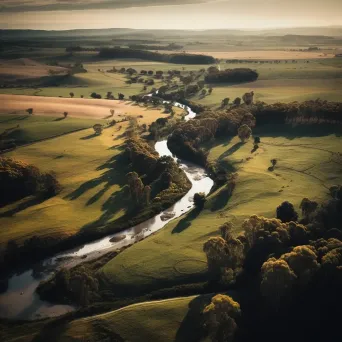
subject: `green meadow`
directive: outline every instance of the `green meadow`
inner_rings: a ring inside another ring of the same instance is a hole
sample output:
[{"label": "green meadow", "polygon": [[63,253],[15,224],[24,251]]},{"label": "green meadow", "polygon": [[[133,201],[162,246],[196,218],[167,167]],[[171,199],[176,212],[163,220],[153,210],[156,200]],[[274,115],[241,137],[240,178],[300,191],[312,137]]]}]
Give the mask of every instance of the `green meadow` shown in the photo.
[{"label": "green meadow", "polygon": [[[220,188],[208,197],[204,210],[199,213],[194,210],[171,222],[155,235],[124,251],[104,266],[101,270],[115,286],[135,290],[143,288],[150,290],[164,284],[172,285],[193,279],[193,277],[206,271],[206,257],[202,250],[203,244],[210,236],[218,235],[219,226],[228,221],[233,222],[235,234],[240,234],[242,221],[253,214],[262,215],[270,218],[275,216],[276,207],[284,201],[290,201],[300,213],[299,204],[304,197],[321,202],[329,197],[329,187],[342,181],[342,159],[340,154],[342,141],[341,136],[332,133],[320,134],[315,131],[297,129],[289,127],[280,128],[270,127],[254,132],[261,137],[260,148],[252,154],[253,145],[251,140],[243,145],[237,137],[222,140],[207,148],[210,150],[209,161],[217,162],[228,170],[238,173],[236,188],[231,198],[227,198],[225,191]],[[279,161],[273,172],[267,170],[273,157]]]}]

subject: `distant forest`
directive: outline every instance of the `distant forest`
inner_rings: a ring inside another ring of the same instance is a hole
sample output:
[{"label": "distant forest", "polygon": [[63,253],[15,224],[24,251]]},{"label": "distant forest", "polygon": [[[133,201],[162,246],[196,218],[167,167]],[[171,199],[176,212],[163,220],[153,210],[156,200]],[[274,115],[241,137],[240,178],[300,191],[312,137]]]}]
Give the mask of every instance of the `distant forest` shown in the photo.
[{"label": "distant forest", "polygon": [[136,58],[145,60],[149,60],[161,62],[165,62],[179,64],[211,64],[215,63],[215,58],[211,56],[206,55],[190,54],[164,54],[145,50],[141,50],[126,48],[105,48],[100,50],[99,57],[104,58]]}]

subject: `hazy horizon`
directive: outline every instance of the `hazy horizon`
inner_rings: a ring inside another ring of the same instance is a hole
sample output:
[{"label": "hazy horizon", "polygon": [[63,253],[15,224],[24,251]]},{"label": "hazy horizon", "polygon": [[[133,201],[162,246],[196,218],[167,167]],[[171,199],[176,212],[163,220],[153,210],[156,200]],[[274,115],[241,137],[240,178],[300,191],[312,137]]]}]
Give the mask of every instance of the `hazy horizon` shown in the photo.
[{"label": "hazy horizon", "polygon": [[73,1],[65,0],[2,0],[0,11],[0,29],[70,30],[75,29],[104,29],[108,28],[161,29],[202,30],[211,29],[236,29],[240,30],[289,28],[298,27],[313,27],[340,26],[342,22],[342,0],[304,0],[300,2],[293,0],[284,1],[276,0],[184,0],[159,0],[157,6],[153,0],[129,0],[125,1],[111,0],[77,0]]}]

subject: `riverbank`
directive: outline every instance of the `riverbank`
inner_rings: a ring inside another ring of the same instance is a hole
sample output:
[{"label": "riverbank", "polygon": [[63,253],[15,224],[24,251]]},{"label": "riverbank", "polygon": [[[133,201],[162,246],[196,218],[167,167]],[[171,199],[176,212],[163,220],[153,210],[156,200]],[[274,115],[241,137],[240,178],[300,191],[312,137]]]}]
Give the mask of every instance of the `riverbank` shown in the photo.
[{"label": "riverbank", "polygon": [[[164,211],[146,221],[125,230],[120,230],[120,235],[125,235],[125,238],[117,242],[110,241],[115,235],[110,235],[98,240],[66,252],[60,253],[49,259],[47,259],[40,263],[42,270],[39,275],[35,274],[33,269],[28,270],[19,275],[10,278],[8,284],[8,289],[4,294],[0,295],[0,303],[4,303],[3,308],[10,303],[2,302],[11,294],[11,303],[15,303],[15,310],[11,312],[7,312],[6,318],[36,319],[38,317],[48,317],[53,316],[48,308],[54,307],[60,314],[70,311],[70,307],[58,306],[54,306],[49,303],[40,300],[35,292],[40,281],[48,279],[53,273],[53,269],[64,267],[63,257],[67,266],[73,256],[77,258],[67,267],[71,267],[80,261],[98,257],[102,255],[100,251],[104,254],[108,253],[108,248],[119,249],[133,244],[158,231],[174,218],[178,217],[193,208],[193,195],[197,192],[202,192],[209,193],[213,183],[211,179],[206,176],[206,171],[202,168],[190,163],[182,162],[178,167],[182,169],[192,184],[192,188],[180,199],[165,212],[170,213],[175,213],[167,219],[161,217],[166,214]],[[172,153],[168,150],[166,140],[155,143],[155,148],[160,156],[172,156]],[[27,293],[28,297],[31,295],[31,302],[27,301],[24,304],[20,296],[20,292]],[[189,114],[186,119],[195,117],[196,113],[188,109]],[[34,308],[35,306],[36,310],[27,311],[28,307]],[[0,306],[0,311],[4,310]],[[29,293],[26,289],[30,289]]]}]

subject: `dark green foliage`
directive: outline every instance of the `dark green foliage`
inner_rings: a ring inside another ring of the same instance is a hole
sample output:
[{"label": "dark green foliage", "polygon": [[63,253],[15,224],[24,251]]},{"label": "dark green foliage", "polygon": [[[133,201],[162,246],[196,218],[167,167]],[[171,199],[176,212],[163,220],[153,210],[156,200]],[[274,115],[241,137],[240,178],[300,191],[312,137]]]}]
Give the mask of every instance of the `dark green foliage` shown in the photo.
[{"label": "dark green foliage", "polygon": [[254,136],[254,144],[260,144],[261,140],[260,137],[256,136],[255,138]]},{"label": "dark green foliage", "polygon": [[41,173],[39,169],[34,166],[10,158],[0,157],[0,207],[12,202],[23,198],[30,195],[42,195],[48,197],[54,196],[61,191],[61,187],[56,178],[55,174],[51,173]]},{"label": "dark green foliage", "polygon": [[257,80],[258,76],[259,76],[257,72],[248,68],[238,68],[234,69],[227,69],[223,71],[213,72],[206,75],[205,80],[206,83],[232,83],[251,82]]},{"label": "dark green foliage", "polygon": [[201,144],[207,142],[216,137],[236,134],[240,126],[245,125],[252,127],[255,125],[255,120],[252,114],[243,108],[236,109],[224,111],[224,110],[212,112],[208,111],[204,113],[197,119],[178,124],[172,135],[169,136],[168,141],[168,146],[171,151],[178,156],[192,161],[202,165],[206,165],[206,154],[200,147]]},{"label": "dark green foliage", "polygon": [[342,122],[342,102],[330,102],[318,99],[303,102],[283,103],[267,104],[263,102],[258,102],[251,106],[251,110],[257,120],[258,124],[279,124],[295,122],[299,124],[308,124],[329,123]]},{"label": "dark green foliage", "polygon": [[204,193],[195,193],[194,198],[193,197],[195,207],[201,210],[201,208],[202,210],[206,201],[206,197]]},{"label": "dark green foliage", "polygon": [[211,56],[192,54],[161,54],[161,53],[144,50],[133,49],[127,48],[102,48],[99,53],[99,57],[104,58],[136,58],[146,60],[179,64],[210,64],[215,62],[215,59]]},{"label": "dark green foliage", "polygon": [[278,220],[279,219],[283,222],[297,221],[298,219],[298,215],[294,208],[293,204],[287,201],[286,201],[281,204],[281,205],[277,207],[276,212]]}]

